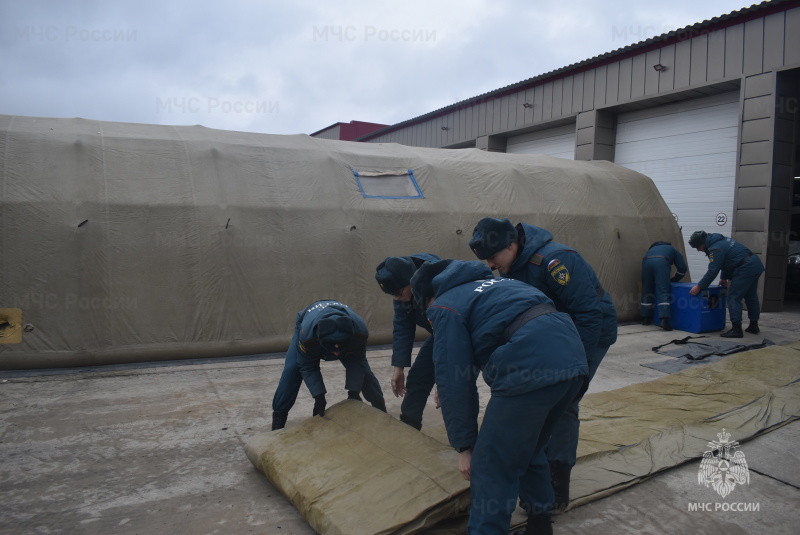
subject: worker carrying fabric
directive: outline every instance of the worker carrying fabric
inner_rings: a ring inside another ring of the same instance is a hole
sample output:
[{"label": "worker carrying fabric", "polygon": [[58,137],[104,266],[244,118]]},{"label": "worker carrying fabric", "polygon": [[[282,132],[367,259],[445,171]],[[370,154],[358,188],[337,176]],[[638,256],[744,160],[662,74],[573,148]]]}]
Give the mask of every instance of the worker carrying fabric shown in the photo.
[{"label": "worker carrying fabric", "polygon": [[758,280],[765,269],[759,257],[751,252],[748,248],[735,240],[716,233],[709,234],[704,231],[696,231],[690,236],[689,245],[699,251],[705,253],[709,260],[709,266],[707,272],[697,284],[690,289],[690,294],[695,295],[708,288],[720,273],[720,285],[727,288],[727,305],[732,328],[719,336],[729,338],[742,338],[742,298],[746,304],[749,323],[746,332],[754,334],[759,334],[760,303],[758,296]]},{"label": "worker carrying fabric", "polygon": [[[657,302],[657,311],[661,324],[661,328],[667,331],[671,331],[671,293],[670,282],[679,282],[686,274],[688,269],[683,255],[674,247],[669,242],[657,241],[650,246],[642,261],[642,297],[640,305],[640,311],[643,325],[651,325],[654,312],[654,307]],[[670,278],[672,265],[676,266],[676,274]]]},{"label": "worker carrying fabric", "polygon": [[[580,337],[569,315],[557,311],[551,300],[533,286],[507,278],[495,278],[485,264],[475,261],[447,260],[424,263],[411,280],[415,300],[427,304],[427,315],[434,332],[433,358],[437,388],[449,442],[459,453],[459,470],[471,483],[471,500],[468,533],[507,533],[517,500],[528,513],[528,525],[524,533],[552,533],[551,516],[554,498],[545,448],[553,430],[564,411],[587,385],[588,366]],[[479,371],[492,391],[480,428],[478,424],[479,402],[476,382]]]},{"label": "worker carrying fabric", "polygon": [[[400,420],[420,431],[422,426],[423,412],[434,384],[434,374],[432,357],[433,337],[427,338],[420,348],[412,366],[411,358],[417,325],[432,333],[423,307],[413,299],[410,283],[411,277],[425,261],[436,261],[440,258],[434,254],[422,253],[409,256],[395,257],[388,257],[377,266],[375,277],[382,291],[392,296],[394,301],[393,339],[391,363],[393,370],[391,384],[393,395],[402,397]],[[407,380],[404,370],[410,366]]]},{"label": "worker carrying fabric", "polygon": [[[617,315],[612,298],[603,288],[592,267],[571,247],[553,241],[553,235],[548,230],[524,223],[515,226],[507,219],[487,218],[479,220],[474,230],[469,246],[479,259],[486,260],[490,268],[505,276],[528,283],[541,291],[552,300],[559,311],[566,312],[572,319],[580,335],[588,361],[588,380],[591,380],[608,350],[617,339]],[[556,510],[565,509],[569,502],[569,483],[571,471],[576,462],[580,420],[578,416],[580,397],[577,396],[554,429],[551,445],[547,450],[556,498]]]},{"label": "worker carrying fabric", "polygon": [[368,330],[363,319],[348,306],[335,300],[316,301],[298,313],[293,337],[285,358],[284,368],[272,402],[273,413],[272,430],[282,429],[295,402],[302,382],[306,384],[315,401],[312,416],[324,416],[327,403],[325,396],[327,392],[320,369],[320,361],[340,360],[346,370],[345,385],[349,399],[361,400],[360,393],[377,409],[386,412],[385,402],[379,382],[371,370],[366,358],[366,344],[368,337]]}]

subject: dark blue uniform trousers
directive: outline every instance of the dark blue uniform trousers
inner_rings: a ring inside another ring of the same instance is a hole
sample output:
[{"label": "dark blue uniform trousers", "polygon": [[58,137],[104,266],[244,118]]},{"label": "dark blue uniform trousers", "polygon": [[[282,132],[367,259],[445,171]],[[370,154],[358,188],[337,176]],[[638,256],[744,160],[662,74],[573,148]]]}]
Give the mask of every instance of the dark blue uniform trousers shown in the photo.
[{"label": "dark blue uniform trousers", "polygon": [[[286,356],[283,371],[277,388],[273,398],[272,407],[273,411],[288,413],[295,403],[303,380],[296,359],[297,355],[296,351],[289,351]],[[364,377],[363,385],[344,385],[347,390],[359,390],[367,401],[374,404],[383,400],[383,395],[379,382],[367,364],[367,372]],[[293,345],[297,343],[294,339]]]},{"label": "dark blue uniform trousers", "polygon": [[[547,453],[549,461],[566,465],[571,467],[575,465],[579,434],[580,423],[579,416],[579,405],[585,391],[580,390],[564,412],[554,427]],[[610,345],[599,345],[587,356],[588,370],[585,386],[588,388],[589,383],[595,374],[602,360],[610,348]]]},{"label": "dark blue uniform trousers", "polygon": [[428,398],[435,384],[435,377],[433,359],[433,350],[434,338],[432,334],[421,346],[416,357],[409,370],[406,380],[406,392],[401,405],[401,412],[404,422],[416,428],[421,430],[423,413]]},{"label": "dark blue uniform trousers", "polygon": [[554,496],[545,449],[557,420],[582,388],[585,378],[581,376],[517,396],[505,397],[494,395],[489,400],[474,449],[471,464],[471,503],[468,532],[477,535],[507,535],[518,497],[524,508],[533,513],[549,513],[553,506]]},{"label": "dark blue uniform trousers", "polygon": [[760,259],[754,254],[744,265],[735,270],[727,291],[727,304],[729,312],[730,322],[741,323],[743,314],[742,303],[743,298],[747,308],[749,321],[758,321],[760,316],[760,305],[757,291],[759,279],[764,269]]},{"label": "dark blue uniform trousers", "polygon": [[664,258],[647,258],[642,261],[642,300],[640,304],[640,316],[645,317],[653,317],[654,300],[656,304],[659,318],[671,318],[671,312],[670,308],[671,302],[671,289],[670,284],[671,266]]}]

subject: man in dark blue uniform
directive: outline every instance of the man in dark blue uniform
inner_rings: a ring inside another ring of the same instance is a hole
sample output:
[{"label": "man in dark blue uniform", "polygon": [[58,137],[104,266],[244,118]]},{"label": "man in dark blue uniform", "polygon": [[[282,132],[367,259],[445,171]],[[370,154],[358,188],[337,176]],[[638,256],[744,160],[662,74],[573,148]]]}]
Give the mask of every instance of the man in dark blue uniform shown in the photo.
[{"label": "man in dark blue uniform", "polygon": [[747,306],[748,317],[750,322],[746,331],[753,334],[759,334],[760,303],[758,296],[758,281],[764,270],[761,260],[746,247],[732,238],[727,238],[717,233],[708,234],[704,231],[696,231],[690,236],[689,245],[697,250],[706,254],[709,259],[709,266],[707,272],[697,284],[688,293],[695,295],[708,288],[721,271],[720,285],[727,288],[727,304],[732,328],[720,336],[728,338],[742,338],[742,298]]},{"label": "man in dark blue uniform", "polygon": [[[640,305],[640,311],[643,325],[648,325],[652,323],[654,303],[657,303],[657,309],[662,329],[669,331],[673,329],[670,322],[671,314],[671,293],[670,282],[678,282],[684,277],[688,269],[683,255],[668,242],[658,241],[651,245],[642,261],[642,299]],[[670,278],[671,270],[673,263],[676,267],[676,274]]]},{"label": "man in dark blue uniform", "polygon": [[[551,233],[545,229],[523,223],[514,226],[508,219],[483,218],[475,227],[470,247],[479,259],[486,260],[490,268],[507,277],[528,283],[541,291],[552,300],[559,311],[566,312],[572,319],[581,337],[588,363],[588,381],[592,379],[601,361],[617,337],[617,320],[615,307],[610,295],[604,290],[592,267],[572,248],[554,241]],[[556,496],[556,509],[565,509],[569,502],[569,481],[572,467],[575,465],[579,434],[579,404],[583,391],[574,400],[554,429],[547,452]]]},{"label": "man in dark blue uniform", "polygon": [[[551,515],[554,499],[545,449],[552,431],[563,413],[585,386],[588,369],[582,342],[569,316],[556,310],[551,300],[533,286],[507,278],[494,278],[490,269],[478,261],[443,260],[424,264],[411,279],[415,299],[428,305],[427,315],[434,332],[433,357],[436,381],[449,443],[459,452],[459,470],[470,483],[471,502],[468,530],[471,534],[506,534],[517,499],[529,514],[525,534],[552,534]],[[492,390],[479,431],[479,403],[476,382],[479,371]]]},{"label": "man in dark blue uniform", "polygon": [[[417,325],[431,333],[431,329],[423,307],[413,299],[410,283],[411,278],[424,261],[436,261],[440,258],[434,254],[422,253],[409,256],[387,258],[377,266],[375,277],[382,291],[392,296],[394,300],[393,341],[391,365],[394,367],[391,382],[392,390],[395,396],[403,396],[400,420],[417,429],[421,430],[423,413],[427,400],[434,385],[434,374],[432,357],[433,337],[429,337],[422,345],[412,366],[411,357]],[[410,366],[407,381],[403,370]]]},{"label": "man in dark blue uniform", "polygon": [[345,386],[349,399],[361,400],[360,393],[376,408],[386,413],[385,403],[379,382],[371,370],[366,358],[366,346],[368,330],[363,319],[345,304],[332,300],[316,301],[298,313],[294,335],[286,355],[283,372],[272,402],[273,413],[272,430],[284,428],[290,410],[295,403],[302,381],[306,384],[315,402],[312,416],[324,416],[326,404],[326,391],[320,368],[320,361],[340,360],[346,370]]}]

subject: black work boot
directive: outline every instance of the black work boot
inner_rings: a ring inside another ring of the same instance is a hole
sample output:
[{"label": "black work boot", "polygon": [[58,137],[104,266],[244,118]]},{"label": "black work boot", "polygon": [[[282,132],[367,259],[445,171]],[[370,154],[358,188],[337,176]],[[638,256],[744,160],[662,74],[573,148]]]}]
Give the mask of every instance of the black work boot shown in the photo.
[{"label": "black work boot", "polygon": [[570,483],[571,467],[565,464],[556,462],[550,462],[551,480],[555,495],[554,512],[560,512],[566,509],[569,504],[569,487]]},{"label": "black work boot", "polygon": [[288,412],[274,411],[272,418],[272,431],[284,428],[287,421],[288,416]]},{"label": "black work boot", "polygon": [[728,331],[720,335],[721,337],[730,338],[743,338],[743,332],[741,326],[741,322],[732,322],[732,328]]},{"label": "black work boot", "polygon": [[649,316],[647,316],[643,318],[641,324],[644,325],[650,325],[652,322],[652,318]]},{"label": "black work boot", "polygon": [[661,318],[661,328],[666,331],[672,331],[673,329],[670,322],[670,318]]},{"label": "black work boot", "polygon": [[552,520],[550,515],[546,514],[529,514],[526,525],[525,530],[516,530],[513,535],[553,535]]},{"label": "black work boot", "polygon": [[745,330],[746,332],[754,334],[759,334],[760,330],[758,325],[758,321],[750,321],[749,325]]}]

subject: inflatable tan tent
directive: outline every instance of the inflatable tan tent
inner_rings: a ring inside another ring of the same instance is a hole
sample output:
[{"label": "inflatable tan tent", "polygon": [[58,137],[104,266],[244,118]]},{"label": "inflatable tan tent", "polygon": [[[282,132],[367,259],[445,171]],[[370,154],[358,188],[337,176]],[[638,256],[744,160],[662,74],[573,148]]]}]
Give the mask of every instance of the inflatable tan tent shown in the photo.
[{"label": "inflatable tan tent", "polygon": [[429,252],[452,258],[474,259],[467,245],[475,223],[484,216],[504,217],[549,228],[558,240],[577,248],[594,266],[606,289],[614,296],[621,320],[638,317],[640,260],[650,243],[663,238],[683,248],[676,223],[650,178],[604,161],[584,162],[537,156],[332,141],[308,137],[254,134],[206,129],[0,115],[0,314],[0,369],[21,369],[253,354],[285,350],[291,337],[297,311],[314,300],[334,298],[347,303],[366,319],[371,331],[370,343],[387,343],[391,340],[392,304],[374,282],[375,266],[387,256]]}]

